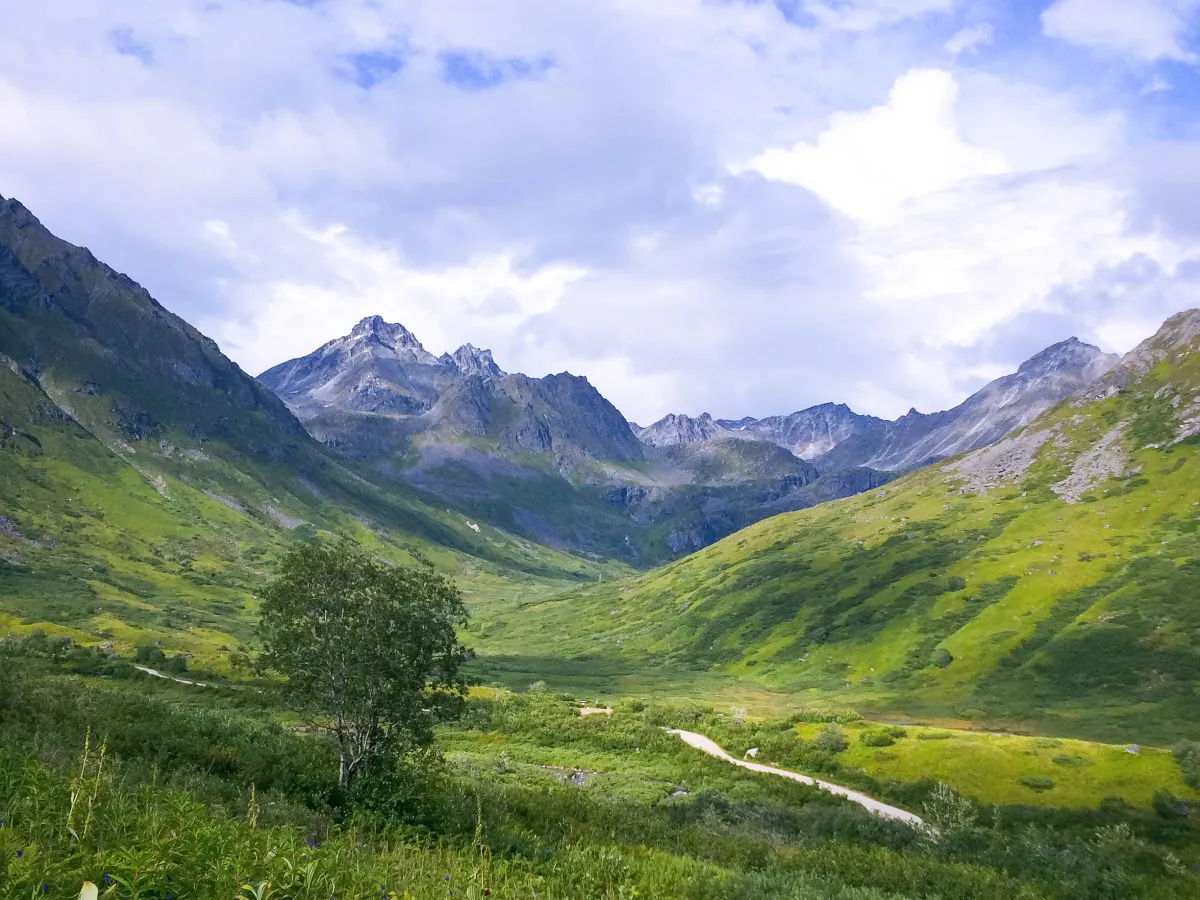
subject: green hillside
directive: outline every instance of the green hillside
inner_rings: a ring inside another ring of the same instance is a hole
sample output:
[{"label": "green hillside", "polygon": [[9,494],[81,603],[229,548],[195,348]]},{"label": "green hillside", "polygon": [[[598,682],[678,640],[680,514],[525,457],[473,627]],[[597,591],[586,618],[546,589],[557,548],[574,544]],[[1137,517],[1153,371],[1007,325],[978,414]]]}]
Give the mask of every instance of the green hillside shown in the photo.
[{"label": "green hillside", "polygon": [[478,621],[477,647],[493,659],[542,660],[560,656],[579,669],[718,672],[810,700],[832,697],[863,709],[1037,728],[1090,737],[1165,741],[1200,734],[1200,463],[1193,431],[1200,411],[1200,311],[1178,316],[1085,394],[1064,403],[999,444],[918,472],[869,494],[761,522],[685,559],[621,585],[598,585],[548,601],[498,606]]},{"label": "green hillside", "polygon": [[536,596],[626,570],[549,550],[423,500],[405,486],[339,458],[311,439],[281,401],[221,354],[215,344],[157,303],[136,283],[100,263],[87,251],[53,237],[21,204],[0,198],[0,629],[62,629],[85,642],[111,641],[119,652],[152,640],[221,668],[251,624],[251,596],[285,543],[324,532],[349,535],[397,562],[423,558],[458,578],[471,598],[513,594]]}]

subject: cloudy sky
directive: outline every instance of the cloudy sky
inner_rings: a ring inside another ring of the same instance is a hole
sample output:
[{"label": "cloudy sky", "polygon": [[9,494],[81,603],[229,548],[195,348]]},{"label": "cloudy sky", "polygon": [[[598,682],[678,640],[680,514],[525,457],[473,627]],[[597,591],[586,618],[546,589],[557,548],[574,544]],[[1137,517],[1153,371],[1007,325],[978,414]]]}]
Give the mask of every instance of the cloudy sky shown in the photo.
[{"label": "cloudy sky", "polygon": [[1128,350],[1170,313],[1200,304],[1200,0],[291,0],[60,0],[10,4],[0,36],[0,194],[21,199],[54,231],[143,282],[164,305],[201,327],[250,373],[309,351],[374,312],[407,325],[436,353],[467,342],[490,348],[508,371],[584,373],[630,417],[645,423],[669,412],[766,416],[833,399],[878,416],[945,408],[1047,345],[1075,334],[1111,350]]}]

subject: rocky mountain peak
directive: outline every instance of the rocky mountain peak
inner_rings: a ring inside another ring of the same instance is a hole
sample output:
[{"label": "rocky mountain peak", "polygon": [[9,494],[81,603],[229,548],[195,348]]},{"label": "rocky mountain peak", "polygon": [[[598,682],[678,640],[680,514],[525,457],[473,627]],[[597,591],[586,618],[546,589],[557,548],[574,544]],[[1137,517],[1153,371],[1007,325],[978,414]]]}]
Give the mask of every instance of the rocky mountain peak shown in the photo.
[{"label": "rocky mountain peak", "polygon": [[485,379],[504,377],[505,373],[495,362],[491,350],[476,348],[469,343],[460,347],[452,354],[444,354],[439,360],[446,364],[452,365],[463,375],[476,375]]},{"label": "rocky mountain peak", "polygon": [[658,447],[675,446],[699,442],[729,434],[728,430],[715,422],[710,414],[704,413],[694,418],[684,414],[670,414],[639,432],[638,437],[643,443]]},{"label": "rocky mountain peak", "polygon": [[1074,371],[1081,372],[1086,379],[1098,377],[1117,363],[1120,357],[1115,354],[1107,354],[1095,346],[1083,342],[1074,336],[1067,340],[1053,345],[1032,357],[1019,367],[1018,374],[1030,377],[1046,377],[1055,373]]},{"label": "rocky mountain peak", "polygon": [[404,349],[418,351],[422,354],[426,352],[419,340],[409,330],[399,323],[387,323],[379,314],[364,318],[354,326],[347,338],[347,342],[375,341],[392,350]]},{"label": "rocky mountain peak", "polygon": [[1195,351],[1200,340],[1200,309],[1190,309],[1177,314],[1168,319],[1155,334],[1141,343],[1090,385],[1078,398],[1078,402],[1097,400],[1117,392],[1161,362]]}]

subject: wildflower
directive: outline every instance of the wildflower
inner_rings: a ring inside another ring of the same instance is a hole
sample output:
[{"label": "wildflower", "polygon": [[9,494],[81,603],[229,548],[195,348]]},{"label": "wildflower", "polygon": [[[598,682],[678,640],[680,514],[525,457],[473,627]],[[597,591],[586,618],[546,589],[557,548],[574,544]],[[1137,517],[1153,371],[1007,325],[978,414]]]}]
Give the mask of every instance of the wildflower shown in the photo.
[{"label": "wildflower", "polygon": [[312,837],[307,837],[305,840],[305,844],[311,848],[318,848],[319,846],[318,842]]},{"label": "wildflower", "polygon": [[174,880],[173,879],[172,876],[168,875],[167,876],[167,882],[170,883]]},{"label": "wildflower", "polygon": [[445,879],[446,881],[450,881],[450,876],[446,874]]},{"label": "wildflower", "polygon": [[47,883],[43,882],[40,887],[42,893],[48,893],[49,887]]},{"label": "wildflower", "polygon": [[19,848],[16,853],[17,858],[19,858],[23,857],[23,850]]}]

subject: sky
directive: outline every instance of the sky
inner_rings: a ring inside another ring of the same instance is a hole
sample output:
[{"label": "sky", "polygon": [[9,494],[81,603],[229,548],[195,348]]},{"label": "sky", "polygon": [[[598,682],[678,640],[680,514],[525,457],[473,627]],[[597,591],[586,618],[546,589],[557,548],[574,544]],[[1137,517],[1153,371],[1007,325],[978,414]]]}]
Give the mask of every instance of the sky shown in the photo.
[{"label": "sky", "polygon": [[252,374],[311,351],[372,313],[405,324],[436,354],[467,343],[489,348],[506,371],[584,374],[631,419],[645,424],[670,412],[760,418],[832,400],[880,417],[947,408],[1048,345],[1075,335],[1111,351],[1128,351],[1172,313],[1200,305],[1200,0],[192,0],[60,0],[10,4],[0,36],[0,195],[19,198],[52,230],[136,279]]}]

